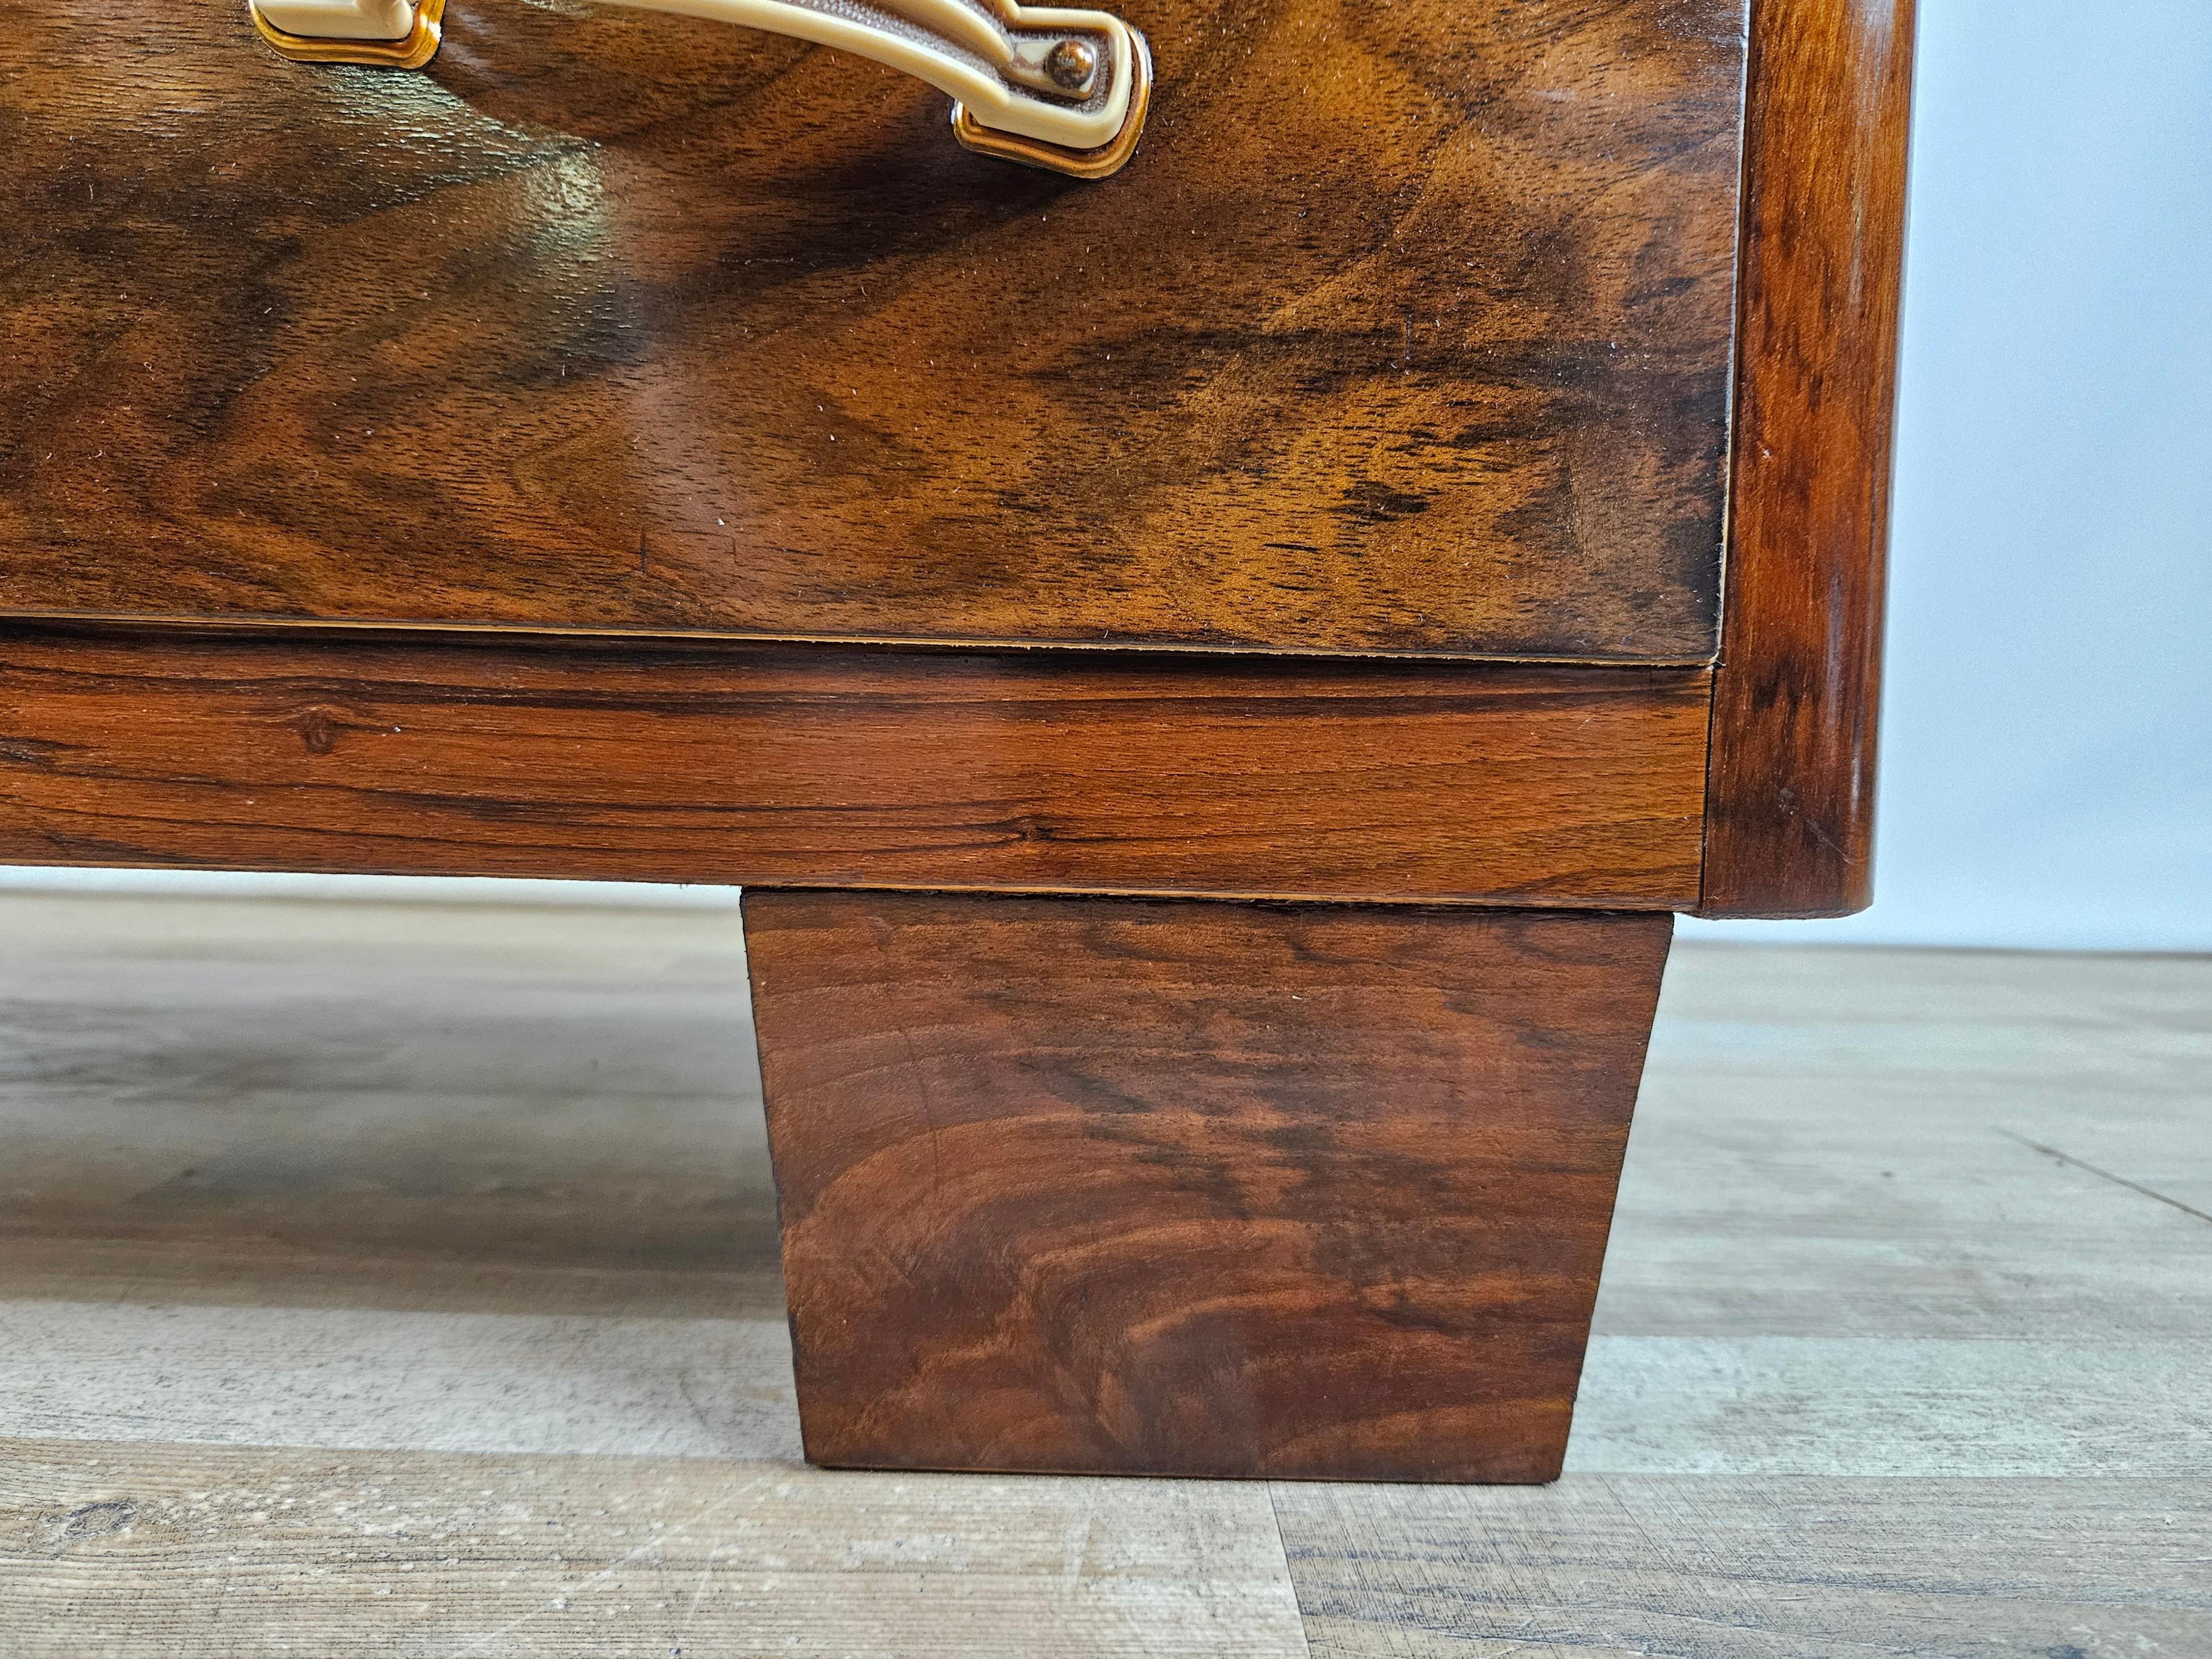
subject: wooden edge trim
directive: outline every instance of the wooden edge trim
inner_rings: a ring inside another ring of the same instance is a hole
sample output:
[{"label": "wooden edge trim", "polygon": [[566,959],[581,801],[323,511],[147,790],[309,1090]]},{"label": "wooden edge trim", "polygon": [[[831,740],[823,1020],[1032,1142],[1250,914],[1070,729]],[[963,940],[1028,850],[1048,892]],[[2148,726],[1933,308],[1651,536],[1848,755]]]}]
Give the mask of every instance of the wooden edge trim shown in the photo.
[{"label": "wooden edge trim", "polygon": [[1875,744],[1903,248],[1915,0],[1753,0],[1747,103],[1736,405],[1721,661],[1715,677],[1700,915],[1812,917],[1850,914],[1870,902]]},{"label": "wooden edge trim", "polygon": [[1696,896],[1710,672],[1088,657],[307,634],[232,635],[0,627],[0,862],[595,878],[773,885],[1680,909]]}]

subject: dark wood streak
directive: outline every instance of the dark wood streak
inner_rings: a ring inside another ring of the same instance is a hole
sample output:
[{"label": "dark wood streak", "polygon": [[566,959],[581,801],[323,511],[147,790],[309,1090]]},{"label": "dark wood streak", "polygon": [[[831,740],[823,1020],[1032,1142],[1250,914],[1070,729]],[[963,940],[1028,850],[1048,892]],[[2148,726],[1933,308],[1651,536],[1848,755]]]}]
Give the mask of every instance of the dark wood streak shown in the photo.
[{"label": "dark wood streak", "polygon": [[859,885],[1499,901],[1646,908],[1684,905],[1695,893],[1709,674],[1703,671],[1328,663],[630,643],[361,637],[287,628],[258,637],[75,634],[20,625],[0,641],[0,861]]},{"label": "dark wood streak", "polygon": [[1742,0],[1140,0],[1164,74],[1144,151],[1124,175],[1089,185],[966,155],[946,137],[942,100],[902,76],[775,38],[665,15],[458,1],[428,74],[288,65],[258,42],[236,5],[113,0],[54,26],[21,7],[0,40],[13,204],[0,222],[0,611],[21,615],[350,620],[799,637],[1196,646],[1705,663],[1715,647],[1743,44]]},{"label": "dark wood streak", "polygon": [[1876,732],[1914,22],[1914,0],[1758,0],[1747,141],[1749,162],[1733,507],[1723,662],[1716,678],[1702,914],[1718,916],[1846,915],[1870,902]]},{"label": "dark wood streak", "polygon": [[749,891],[744,901],[807,1456],[830,1465],[1388,1480],[1540,1481],[1558,1475],[1671,917]]}]

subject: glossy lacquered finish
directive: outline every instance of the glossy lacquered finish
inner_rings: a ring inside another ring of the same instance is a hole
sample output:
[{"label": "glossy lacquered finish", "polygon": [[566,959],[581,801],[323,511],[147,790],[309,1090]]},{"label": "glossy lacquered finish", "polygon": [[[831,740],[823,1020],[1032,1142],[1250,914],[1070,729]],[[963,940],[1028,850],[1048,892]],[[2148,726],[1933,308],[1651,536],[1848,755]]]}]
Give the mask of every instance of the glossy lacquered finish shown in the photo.
[{"label": "glossy lacquered finish", "polygon": [[233,5],[120,0],[4,32],[12,207],[0,221],[10,344],[0,361],[0,612],[307,619],[949,641],[1027,641],[1705,663],[1716,646],[1745,34],[1741,0],[1151,1],[1124,11],[1150,37],[1160,72],[1140,160],[1097,184],[1048,177],[946,145],[942,95],[872,64],[757,33],[619,8],[453,5],[425,70],[298,65],[276,58]]},{"label": "glossy lacquered finish", "polygon": [[1717,673],[1702,913],[1716,916],[1847,915],[1871,902],[1875,769],[1913,46],[1914,0],[1759,0],[1755,9],[1731,536],[1722,665]]},{"label": "glossy lacquered finish", "polygon": [[1423,899],[1679,908],[1696,895],[1708,685],[1705,672],[935,653],[402,637],[385,641],[287,629],[257,637],[76,634],[22,628],[0,634],[0,860],[38,864],[139,865],[817,884]]},{"label": "glossy lacquered finish", "polygon": [[832,1466],[1538,1482],[1558,1475],[1671,917],[868,894],[748,892],[744,910],[807,1456]]}]

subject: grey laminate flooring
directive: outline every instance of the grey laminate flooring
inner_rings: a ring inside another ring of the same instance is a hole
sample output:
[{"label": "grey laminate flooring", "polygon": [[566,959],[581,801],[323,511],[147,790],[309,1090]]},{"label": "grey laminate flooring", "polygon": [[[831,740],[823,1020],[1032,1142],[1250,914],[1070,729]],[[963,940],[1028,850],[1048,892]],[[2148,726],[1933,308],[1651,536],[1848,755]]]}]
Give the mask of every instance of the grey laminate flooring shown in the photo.
[{"label": "grey laminate flooring", "polygon": [[237,1655],[1426,1656],[2212,1656],[2212,959],[1680,946],[1667,984],[1565,1480],[1552,1489],[1451,1489],[819,1474],[799,1462],[738,939],[730,912],[0,894],[0,1654],[12,1659]]}]

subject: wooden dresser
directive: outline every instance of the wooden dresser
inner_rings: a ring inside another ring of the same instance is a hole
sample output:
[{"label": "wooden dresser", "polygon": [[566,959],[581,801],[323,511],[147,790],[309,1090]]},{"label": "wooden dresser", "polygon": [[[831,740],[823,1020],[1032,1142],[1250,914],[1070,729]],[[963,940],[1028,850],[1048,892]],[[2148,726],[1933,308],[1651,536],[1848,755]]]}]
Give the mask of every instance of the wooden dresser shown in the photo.
[{"label": "wooden dresser", "polygon": [[20,10],[0,57],[15,207],[0,222],[9,316],[0,384],[0,860],[742,883],[808,1455],[831,1465],[1522,1481],[1557,1474],[1672,915],[1831,916],[1866,903],[1912,0],[1131,0],[1112,13],[974,0],[667,0],[667,12],[562,0],[264,0],[264,7],[121,0],[54,17]]}]

